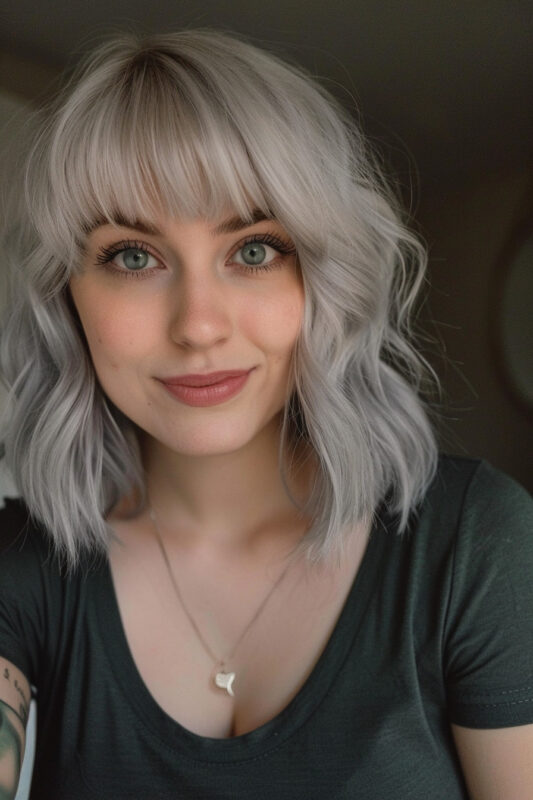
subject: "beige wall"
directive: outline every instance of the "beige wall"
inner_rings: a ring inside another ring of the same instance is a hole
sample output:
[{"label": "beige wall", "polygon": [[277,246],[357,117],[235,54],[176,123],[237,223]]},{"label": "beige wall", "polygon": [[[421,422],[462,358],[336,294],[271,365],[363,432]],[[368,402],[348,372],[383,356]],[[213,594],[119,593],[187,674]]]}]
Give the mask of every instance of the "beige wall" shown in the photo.
[{"label": "beige wall", "polygon": [[[451,451],[485,457],[533,491],[533,414],[516,401],[498,365],[491,336],[496,326],[493,301],[494,283],[502,266],[502,257],[514,232],[527,214],[532,181],[526,171],[507,171],[471,180],[461,187],[427,197],[418,215],[430,247],[430,283],[429,306],[423,311],[424,325],[430,335],[441,337],[445,350],[445,358],[431,358],[442,379],[448,396],[444,430],[441,437],[444,448]],[[427,320],[430,315],[435,322],[431,324]]]}]

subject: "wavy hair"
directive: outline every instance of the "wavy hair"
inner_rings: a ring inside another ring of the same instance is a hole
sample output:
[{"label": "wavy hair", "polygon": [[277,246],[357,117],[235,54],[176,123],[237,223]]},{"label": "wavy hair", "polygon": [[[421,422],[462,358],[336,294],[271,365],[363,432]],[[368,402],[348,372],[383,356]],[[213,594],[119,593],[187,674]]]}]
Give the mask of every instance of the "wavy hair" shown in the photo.
[{"label": "wavy hair", "polygon": [[8,468],[33,517],[43,523],[69,570],[77,567],[82,551],[105,553],[112,533],[105,516],[123,494],[144,485],[135,426],[103,395],[68,290],[69,278],[79,267],[84,239],[96,221],[145,218],[161,209],[180,217],[219,218],[229,206],[250,222],[253,207],[280,221],[295,243],[304,284],[304,316],[292,361],[292,389],[283,413],[279,465],[287,492],[286,445],[308,442],[320,465],[305,509],[313,521],[299,547],[315,562],[341,551],[346,532],[363,519],[371,519],[383,501],[398,520],[398,530],[403,532],[435,473],[438,452],[424,389],[439,382],[413,344],[413,314],[426,267],[424,248],[403,222],[401,212],[353,116],[305,69],[258,47],[234,33],[204,28],[148,37],[127,33],[107,40],[82,62],[51,106],[42,111],[6,219],[4,252],[9,275],[9,301],[2,321],[0,355],[2,378],[9,390],[2,434]]}]

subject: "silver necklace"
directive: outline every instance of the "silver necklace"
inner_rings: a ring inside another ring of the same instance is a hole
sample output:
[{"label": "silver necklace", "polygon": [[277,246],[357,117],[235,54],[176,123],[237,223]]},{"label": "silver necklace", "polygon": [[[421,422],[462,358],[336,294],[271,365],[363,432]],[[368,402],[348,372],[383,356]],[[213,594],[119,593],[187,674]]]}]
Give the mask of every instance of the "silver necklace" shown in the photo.
[{"label": "silver necklace", "polygon": [[158,543],[164,559],[177,597],[199,640],[208,654],[215,664],[213,679],[215,686],[226,691],[229,695],[234,696],[233,686],[236,676],[235,671],[226,671],[226,665],[233,657],[241,642],[266,605],[270,597],[285,575],[290,565],[290,560],[281,575],[272,587],[241,635],[229,655],[222,659],[217,657],[206,642],[193,617],[187,607],[180,591],[163,544],[156,515],[152,508],[149,508],[149,515],[152,520]]}]

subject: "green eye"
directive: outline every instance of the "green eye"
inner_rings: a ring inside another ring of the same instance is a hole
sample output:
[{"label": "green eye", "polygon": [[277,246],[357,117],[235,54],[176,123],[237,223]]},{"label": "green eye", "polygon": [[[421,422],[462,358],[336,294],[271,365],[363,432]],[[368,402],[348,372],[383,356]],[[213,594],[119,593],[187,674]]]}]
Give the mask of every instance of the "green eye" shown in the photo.
[{"label": "green eye", "polygon": [[121,251],[120,255],[122,258],[124,266],[129,270],[140,270],[147,266],[150,256],[147,252],[139,249],[129,249]]},{"label": "green eye", "polygon": [[261,264],[264,260],[266,256],[266,251],[264,246],[258,242],[252,242],[243,246],[241,249],[243,259],[247,264],[254,265]]},{"label": "green eye", "polygon": [[139,241],[128,240],[114,244],[110,247],[101,247],[96,256],[96,266],[101,265],[110,270],[125,277],[148,277],[153,271],[161,267],[161,262],[150,251],[147,245]]}]

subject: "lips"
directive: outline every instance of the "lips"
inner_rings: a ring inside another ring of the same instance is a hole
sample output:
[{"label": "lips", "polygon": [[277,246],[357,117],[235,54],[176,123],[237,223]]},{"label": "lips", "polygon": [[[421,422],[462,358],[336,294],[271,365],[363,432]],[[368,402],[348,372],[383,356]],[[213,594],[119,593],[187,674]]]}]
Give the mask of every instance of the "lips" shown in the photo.
[{"label": "lips", "polygon": [[224,381],[230,378],[242,377],[248,374],[252,370],[231,370],[227,371],[221,371],[204,374],[190,374],[161,379],[167,386],[182,386],[197,387],[210,386]]},{"label": "lips", "polygon": [[161,380],[167,391],[176,399],[186,405],[196,407],[207,407],[221,404],[239,394],[246,384],[253,369],[247,370],[241,370],[221,371],[207,374],[183,375]]}]

